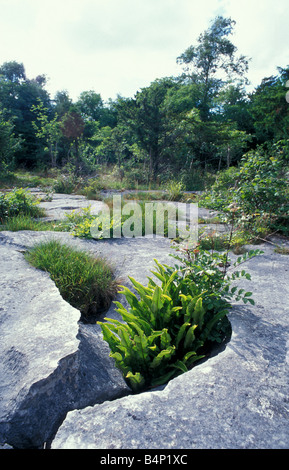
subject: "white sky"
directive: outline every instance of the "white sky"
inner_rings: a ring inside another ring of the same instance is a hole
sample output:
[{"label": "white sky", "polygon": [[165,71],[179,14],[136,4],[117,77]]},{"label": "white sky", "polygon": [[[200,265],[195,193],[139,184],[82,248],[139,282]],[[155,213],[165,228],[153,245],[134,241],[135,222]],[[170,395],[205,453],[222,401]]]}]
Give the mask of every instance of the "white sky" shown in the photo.
[{"label": "white sky", "polygon": [[250,67],[248,76],[253,86],[258,85],[263,78],[277,73],[277,66],[286,67],[289,63],[289,0],[72,0],[0,0],[0,65],[7,61],[15,60],[24,64],[28,78],[33,78],[44,73],[48,79],[47,89],[52,98],[57,91],[67,90],[72,99],[76,100],[82,91],[93,90],[101,94],[103,100],[114,99],[118,93],[124,97],[134,96],[138,89],[147,86],[156,79],[168,76],[178,76],[181,72],[181,66],[176,64],[176,58],[191,45],[195,45],[198,37],[209,25],[211,20],[220,15],[236,20],[235,32],[231,40],[237,46],[239,54],[243,54],[251,58]]}]

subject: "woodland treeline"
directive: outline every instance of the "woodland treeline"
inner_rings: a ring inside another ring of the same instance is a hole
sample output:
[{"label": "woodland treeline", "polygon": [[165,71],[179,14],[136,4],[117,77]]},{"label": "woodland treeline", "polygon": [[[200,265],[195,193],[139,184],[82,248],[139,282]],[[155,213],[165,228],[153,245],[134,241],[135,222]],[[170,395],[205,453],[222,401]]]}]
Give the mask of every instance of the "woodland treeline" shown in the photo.
[{"label": "woodland treeline", "polygon": [[27,77],[24,64],[13,61],[3,63],[0,67],[0,172],[4,174],[17,168],[36,169],[64,168],[70,166],[77,175],[92,174],[102,165],[116,167],[120,173],[130,173],[133,178],[141,183],[148,180],[161,182],[173,179],[182,179],[187,190],[192,189],[195,172],[217,171],[237,164],[245,153],[261,146],[269,152],[273,144],[282,141],[284,148],[288,150],[289,128],[289,104],[286,100],[289,66],[277,67],[275,76],[265,77],[253,91],[248,92],[247,75],[250,59],[240,54],[231,40],[235,24],[232,19],[219,16],[212,21],[207,30],[200,35],[196,44],[187,48],[176,60],[180,68],[180,76],[157,79],[130,98],[119,96],[104,103],[100,93],[93,91],[83,91],[77,101],[73,101],[66,90],[61,90],[52,98],[46,89],[46,78],[43,74],[33,78]]}]

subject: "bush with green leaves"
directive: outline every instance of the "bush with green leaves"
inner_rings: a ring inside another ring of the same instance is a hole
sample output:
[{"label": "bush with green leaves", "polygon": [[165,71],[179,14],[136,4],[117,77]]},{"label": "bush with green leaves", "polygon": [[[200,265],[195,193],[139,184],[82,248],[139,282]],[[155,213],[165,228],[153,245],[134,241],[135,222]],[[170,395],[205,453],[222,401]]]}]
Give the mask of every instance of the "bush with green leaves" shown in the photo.
[{"label": "bush with green leaves", "polygon": [[[228,255],[196,250],[187,250],[185,256],[175,256],[180,263],[173,266],[162,265],[155,259],[156,271],[152,271],[156,279],[149,277],[147,286],[142,285],[133,278],[129,278],[133,285],[135,292],[124,286],[121,292],[125,297],[129,305],[128,310],[121,302],[115,302],[123,321],[107,318],[105,322],[99,322],[105,339],[109,345],[117,367],[121,370],[125,379],[135,393],[148,388],[164,384],[174,377],[189,370],[194,364],[209,353],[213,345],[225,341],[229,333],[230,325],[227,315],[231,307],[231,298],[252,303],[251,293],[231,286],[231,282],[242,276],[250,280],[250,275],[243,270],[234,272],[229,276],[227,272]],[[234,267],[257,255],[258,251],[239,257]]]},{"label": "bush with green leaves", "polygon": [[25,189],[20,188],[4,193],[0,193],[0,221],[2,224],[10,218],[20,215],[24,215],[34,217],[40,217],[44,215],[44,211],[38,207],[39,201]]},{"label": "bush with green leaves", "polygon": [[[202,196],[199,203],[206,207],[222,211],[230,223],[232,216],[240,229],[246,230],[250,236],[251,240],[266,236],[269,232],[277,231],[287,235],[289,231],[289,200],[288,177],[288,157],[281,143],[266,151],[261,148],[248,153],[242,158],[238,169],[226,174],[228,178],[218,179],[209,192]],[[235,179],[234,185],[232,179],[232,175]],[[231,213],[234,206],[234,214]]]},{"label": "bush with green leaves", "polygon": [[168,200],[173,201],[178,201],[182,200],[183,196],[184,186],[182,182],[180,181],[176,181],[172,180],[167,184]]}]

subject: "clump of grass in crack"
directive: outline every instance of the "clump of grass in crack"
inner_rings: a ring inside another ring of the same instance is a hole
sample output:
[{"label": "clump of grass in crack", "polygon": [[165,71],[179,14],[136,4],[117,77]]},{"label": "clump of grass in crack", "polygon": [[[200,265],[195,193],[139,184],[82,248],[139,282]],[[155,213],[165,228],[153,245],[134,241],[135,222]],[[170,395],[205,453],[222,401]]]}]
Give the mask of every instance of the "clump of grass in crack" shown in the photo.
[{"label": "clump of grass in crack", "polygon": [[287,246],[275,246],[277,247],[273,250],[277,253],[285,255],[289,255],[289,247]]},{"label": "clump of grass in crack", "polygon": [[2,225],[0,225],[1,230],[16,232],[15,231],[27,230],[34,231],[62,231],[61,225],[59,223],[58,225],[52,222],[49,222],[38,220],[26,215],[20,215],[10,218]]},{"label": "clump of grass in crack", "polygon": [[118,283],[114,276],[112,268],[108,265],[106,261],[100,258],[95,258],[91,255],[83,251],[75,249],[56,240],[46,242],[42,242],[36,245],[26,252],[25,257],[30,264],[37,268],[48,272],[58,288],[63,298],[74,307],[81,311],[81,321],[89,323],[94,322],[99,313],[108,309],[118,290]]}]

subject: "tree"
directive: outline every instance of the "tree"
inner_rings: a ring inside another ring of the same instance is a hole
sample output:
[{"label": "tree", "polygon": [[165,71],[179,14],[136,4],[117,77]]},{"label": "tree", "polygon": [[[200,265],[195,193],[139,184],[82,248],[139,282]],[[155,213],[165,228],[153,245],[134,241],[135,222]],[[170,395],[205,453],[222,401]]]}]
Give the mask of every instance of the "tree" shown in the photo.
[{"label": "tree", "polygon": [[20,138],[15,137],[14,132],[14,126],[12,122],[8,120],[6,120],[4,114],[2,110],[0,110],[0,174],[9,171],[13,169],[15,152],[20,149],[21,143]]},{"label": "tree", "polygon": [[80,158],[79,145],[79,141],[83,133],[85,125],[84,121],[82,117],[77,110],[71,108],[71,110],[64,115],[61,122],[61,128],[64,136],[73,144],[75,153],[75,162],[76,174],[79,174],[80,170]]},{"label": "tree", "polygon": [[175,86],[174,80],[167,78],[155,81],[148,87],[144,88],[136,94],[135,99],[129,109],[128,121],[134,130],[140,145],[147,153],[149,158],[149,170],[151,177],[155,180],[160,169],[160,165],[164,157],[164,150],[167,144],[168,130],[168,119],[166,111],[163,105],[168,90]]},{"label": "tree", "polygon": [[233,122],[238,130],[247,132],[249,134],[254,134],[254,128],[253,119],[250,113],[250,101],[242,83],[230,83],[221,90],[216,100],[217,111],[214,118],[222,122]]},{"label": "tree", "polygon": [[100,94],[93,91],[83,91],[80,95],[76,105],[85,120],[100,121],[103,108],[103,101]]},{"label": "tree", "polygon": [[15,137],[21,137],[22,141],[21,151],[15,153],[16,164],[23,164],[27,167],[31,167],[37,165],[43,156],[43,146],[35,134],[33,123],[35,116],[31,109],[33,106],[38,104],[38,99],[40,99],[46,107],[51,108],[49,95],[43,87],[45,83],[44,76],[39,76],[34,79],[27,79],[23,65],[16,62],[9,62],[4,64],[0,68],[0,102],[2,106],[7,112],[8,119],[13,121]]},{"label": "tree", "polygon": [[182,54],[177,59],[177,63],[183,65],[185,74],[184,78],[198,85],[200,93],[201,101],[199,106],[202,120],[208,120],[213,106],[213,100],[220,90],[226,81],[236,75],[241,77],[248,71],[248,61],[245,56],[236,57],[236,53],[237,49],[228,38],[232,33],[235,22],[230,18],[225,18],[218,16],[207,30],[198,37],[198,46],[191,46]]},{"label": "tree", "polygon": [[250,113],[253,119],[255,133],[257,144],[262,144],[266,142],[276,142],[276,141],[289,138],[289,106],[286,100],[286,93],[287,89],[286,85],[289,78],[289,67],[285,68],[278,67],[278,75],[264,78],[261,83],[250,97]]},{"label": "tree", "polygon": [[5,81],[7,81],[15,83],[21,83],[21,82],[26,80],[26,75],[24,65],[21,63],[17,63],[16,61],[13,61],[9,62],[5,62],[0,68],[0,76],[2,76]]},{"label": "tree", "polygon": [[55,114],[53,118],[49,119],[48,112],[48,108],[44,107],[43,103],[39,99],[39,103],[37,106],[33,105],[32,110],[36,115],[36,122],[32,123],[34,128],[36,132],[36,136],[45,140],[50,157],[50,164],[52,168],[57,166],[57,162],[58,150],[58,146],[61,134],[60,125],[57,114]]},{"label": "tree", "polygon": [[54,112],[61,118],[67,113],[68,113],[72,105],[72,101],[67,91],[65,90],[61,90],[63,91],[58,91],[55,96],[53,101],[54,107]]}]

